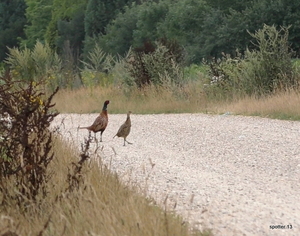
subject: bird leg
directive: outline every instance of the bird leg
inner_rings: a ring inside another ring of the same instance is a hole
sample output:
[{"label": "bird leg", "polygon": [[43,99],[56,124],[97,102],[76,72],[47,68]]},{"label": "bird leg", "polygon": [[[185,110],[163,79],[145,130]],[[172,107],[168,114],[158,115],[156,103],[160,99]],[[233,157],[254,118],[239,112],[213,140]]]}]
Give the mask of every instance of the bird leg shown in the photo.
[{"label": "bird leg", "polygon": [[125,142],[127,142],[129,144],[134,144],[128,141],[124,138],[124,145],[125,147]]},{"label": "bird leg", "polygon": [[97,141],[96,133],[94,133],[94,138],[96,144],[98,140]]}]

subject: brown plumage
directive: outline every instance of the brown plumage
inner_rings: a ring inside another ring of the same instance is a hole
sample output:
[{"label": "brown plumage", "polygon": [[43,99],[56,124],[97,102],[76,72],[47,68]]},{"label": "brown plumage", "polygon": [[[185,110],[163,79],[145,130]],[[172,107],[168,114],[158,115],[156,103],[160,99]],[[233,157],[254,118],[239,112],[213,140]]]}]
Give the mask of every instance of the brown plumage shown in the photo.
[{"label": "brown plumage", "polygon": [[107,107],[108,103],[109,105],[109,100],[106,100],[104,103],[103,108],[100,114],[96,119],[92,125],[87,127],[79,127],[79,129],[86,129],[90,131],[94,132],[95,136],[95,140],[96,138],[96,133],[99,132],[100,132],[100,142],[102,142],[102,134],[106,128],[108,124],[108,120]]},{"label": "brown plumage", "polygon": [[114,137],[116,136],[119,137],[123,137],[124,139],[124,145],[125,147],[125,142],[129,143],[127,144],[133,144],[129,142],[126,139],[130,132],[131,128],[131,123],[130,114],[133,112],[129,111],[127,114],[127,118],[125,122],[122,124],[117,133]]}]

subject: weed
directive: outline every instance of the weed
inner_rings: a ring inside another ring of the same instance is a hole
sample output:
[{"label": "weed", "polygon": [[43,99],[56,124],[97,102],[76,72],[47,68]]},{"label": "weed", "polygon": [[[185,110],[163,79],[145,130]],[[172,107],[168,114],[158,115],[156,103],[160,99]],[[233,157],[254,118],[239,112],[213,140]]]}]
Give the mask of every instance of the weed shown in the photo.
[{"label": "weed", "polygon": [[[46,184],[51,174],[47,172],[47,167],[53,157],[52,144],[52,135],[48,128],[51,122],[58,113],[52,111],[53,106],[52,102],[53,96],[58,92],[58,87],[48,98],[41,89],[43,86],[43,82],[37,83],[32,81],[27,83],[20,81],[13,80],[8,70],[3,78],[1,78],[0,97],[0,114],[8,114],[11,124],[7,126],[7,123],[1,122],[0,127],[1,140],[0,141],[0,149],[1,153],[0,162],[0,191],[2,194],[2,204],[5,205],[13,199],[18,206],[22,208],[30,201],[34,201],[40,192],[45,196],[47,195]],[[11,189],[11,182],[15,182],[15,187]]]}]

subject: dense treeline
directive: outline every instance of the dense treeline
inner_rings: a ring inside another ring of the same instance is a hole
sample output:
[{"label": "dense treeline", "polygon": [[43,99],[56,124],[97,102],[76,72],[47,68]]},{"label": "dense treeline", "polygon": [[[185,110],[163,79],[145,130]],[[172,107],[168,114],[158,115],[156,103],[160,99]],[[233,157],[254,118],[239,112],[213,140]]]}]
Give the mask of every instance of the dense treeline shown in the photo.
[{"label": "dense treeline", "polygon": [[89,52],[97,44],[107,53],[114,55],[124,55],[130,47],[136,48],[140,47],[146,42],[154,42],[161,39],[176,41],[184,49],[187,63],[199,63],[203,58],[218,57],[223,53],[234,53],[237,48],[241,51],[252,47],[250,34],[262,28],[263,24],[279,26],[289,26],[289,42],[296,55],[300,55],[300,2],[296,0],[218,0],[155,0],[151,1],[121,0],[10,0],[0,2],[0,61],[4,60],[8,51],[7,47],[19,46],[23,48],[33,48],[37,40],[43,43],[47,42],[63,58],[77,65],[80,60],[85,60]]}]

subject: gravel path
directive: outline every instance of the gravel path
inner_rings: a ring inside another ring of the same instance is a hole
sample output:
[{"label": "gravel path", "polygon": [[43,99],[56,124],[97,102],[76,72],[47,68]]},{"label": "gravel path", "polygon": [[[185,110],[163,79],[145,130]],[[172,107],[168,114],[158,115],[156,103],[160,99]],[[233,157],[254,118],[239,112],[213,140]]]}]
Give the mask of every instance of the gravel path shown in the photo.
[{"label": "gravel path", "polygon": [[[162,203],[167,196],[170,207],[176,205],[175,210],[200,229],[204,227],[213,229],[214,235],[300,235],[300,122],[283,121],[260,118],[225,115],[215,116],[200,114],[179,114],[139,115],[131,114],[132,130],[127,140],[134,143],[124,147],[122,138],[112,139],[119,127],[126,120],[126,114],[120,115],[109,115],[109,124],[103,135],[102,149],[104,162],[110,163],[112,170],[117,171],[122,178],[137,182],[143,186],[147,186],[147,193]],[[79,146],[88,134],[87,130],[77,130],[78,125],[85,126],[91,124],[98,115],[61,114],[55,120],[52,125],[59,125],[62,119],[65,118],[61,130],[65,137]],[[281,230],[277,227],[286,227]]]}]

